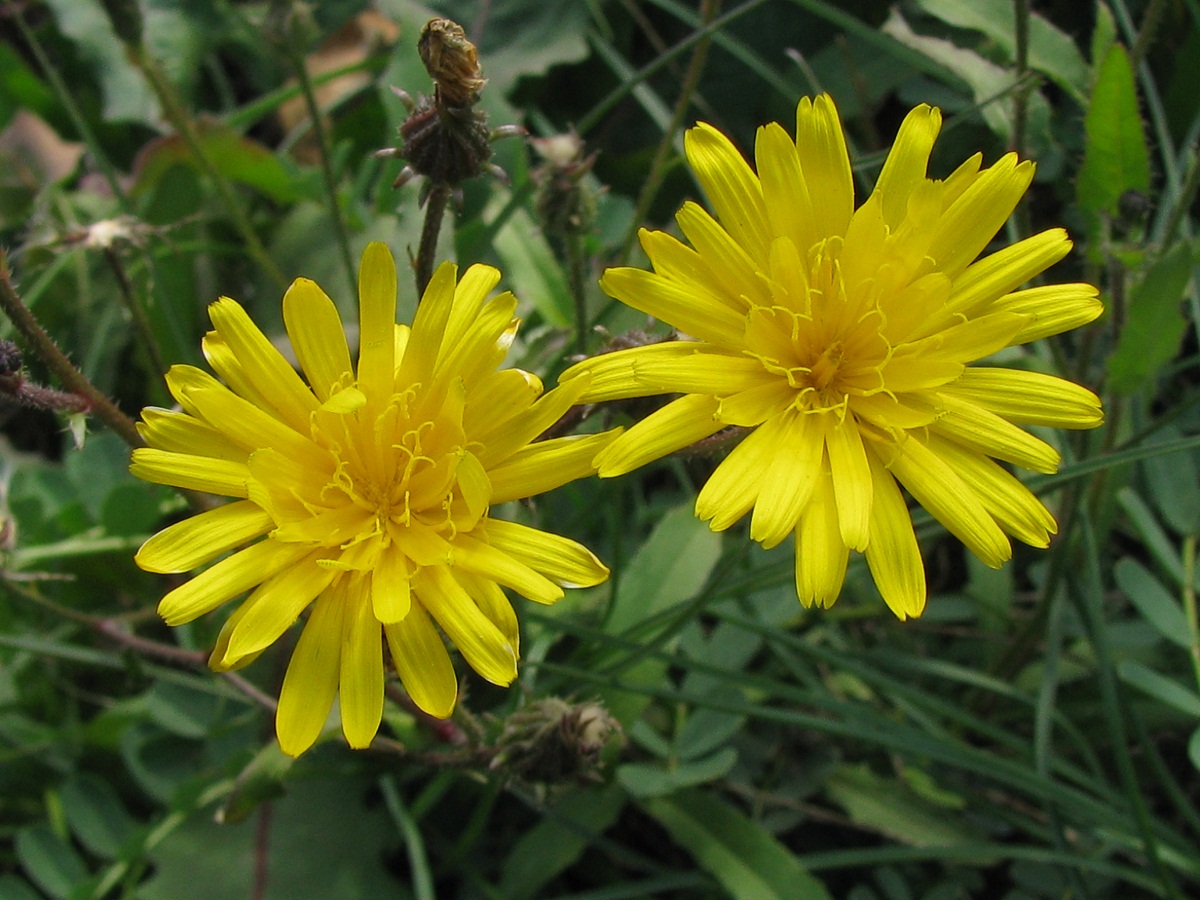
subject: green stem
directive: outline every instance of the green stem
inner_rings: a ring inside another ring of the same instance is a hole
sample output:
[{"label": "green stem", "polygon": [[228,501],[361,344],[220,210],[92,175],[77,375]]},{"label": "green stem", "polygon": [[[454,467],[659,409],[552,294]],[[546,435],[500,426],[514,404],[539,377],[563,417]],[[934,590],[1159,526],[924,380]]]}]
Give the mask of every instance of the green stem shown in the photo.
[{"label": "green stem", "polygon": [[173,87],[157,63],[143,48],[127,45],[131,58],[143,73],[162,105],[164,113],[204,172],[212,180],[233,224],[245,243],[247,251],[281,290],[287,288],[287,280],[267,251],[260,238],[253,228],[243,207],[227,181],[218,170],[204,149],[193,125]]},{"label": "green stem", "polygon": [[131,317],[150,358],[152,364],[159,375],[164,374],[168,368],[156,339],[149,319],[144,309],[135,296],[132,285],[118,253],[112,247],[106,247],[103,252],[105,257],[117,280],[120,296]]},{"label": "green stem", "polygon": [[416,282],[418,302],[423,295],[432,277],[435,266],[438,241],[444,216],[451,194],[451,188],[446,185],[433,185],[426,200],[425,218],[422,229],[416,265]]},{"label": "green stem", "polygon": [[661,187],[675,139],[691,106],[692,99],[702,74],[712,40],[712,33],[708,30],[720,12],[720,0],[702,0],[700,12],[701,37],[696,41],[670,121],[657,147],[637,203],[635,214],[617,257],[620,264],[627,260],[636,238],[640,225],[646,220],[650,208]]},{"label": "green stem", "polygon": [[337,182],[332,166],[329,139],[313,88],[313,84],[304,61],[297,52],[290,48],[286,54],[296,77],[306,104],[317,142],[320,161],[330,207],[330,211],[350,291],[349,296],[355,296],[357,292],[357,279],[345,221],[338,198]]},{"label": "green stem", "polygon": [[1145,10],[1140,28],[1130,55],[1131,63],[1135,69],[1144,56],[1147,50],[1152,42],[1160,24],[1167,6],[1166,0],[1152,0]]},{"label": "green stem", "polygon": [[128,197],[121,186],[116,170],[104,152],[100,143],[74,100],[74,96],[59,74],[34,32],[25,20],[21,12],[21,5],[10,0],[5,0],[5,5],[32,54],[56,93],[59,100],[75,128],[86,144],[109,188],[123,212],[130,212]]},{"label": "green stem", "polygon": [[1189,534],[1183,542],[1182,555],[1183,577],[1183,605],[1188,625],[1189,653],[1198,687],[1200,687],[1200,620],[1198,616],[1196,592],[1194,585],[1197,537]]},{"label": "green stem", "polygon": [[85,400],[90,410],[131,447],[136,448],[146,446],[132,419],[126,415],[79,370],[70,361],[49,336],[17,294],[13,286],[5,252],[0,249],[0,307],[25,339],[30,348],[56,377],[64,388]]},{"label": "green stem", "polygon": [[575,349],[578,354],[585,354],[588,331],[588,318],[587,314],[585,264],[581,238],[579,234],[572,232],[563,236],[570,289],[574,301],[575,317]]}]

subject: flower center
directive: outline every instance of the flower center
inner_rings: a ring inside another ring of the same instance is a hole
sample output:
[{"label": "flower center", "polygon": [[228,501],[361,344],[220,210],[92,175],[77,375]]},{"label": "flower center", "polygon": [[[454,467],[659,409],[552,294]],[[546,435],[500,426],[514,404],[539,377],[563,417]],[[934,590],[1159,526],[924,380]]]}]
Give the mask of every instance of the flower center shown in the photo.
[{"label": "flower center", "polygon": [[826,390],[837,377],[839,368],[845,356],[845,351],[841,341],[836,341],[826,348],[810,367],[810,377],[813,388],[819,393],[824,394]]}]

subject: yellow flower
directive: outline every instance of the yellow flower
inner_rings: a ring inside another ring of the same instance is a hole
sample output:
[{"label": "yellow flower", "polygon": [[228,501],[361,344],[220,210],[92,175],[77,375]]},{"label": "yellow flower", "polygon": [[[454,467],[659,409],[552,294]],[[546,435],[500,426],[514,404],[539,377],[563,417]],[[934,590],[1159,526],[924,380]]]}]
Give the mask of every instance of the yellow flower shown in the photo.
[{"label": "yellow flower", "polygon": [[515,298],[508,292],[487,300],[500,272],[473,265],[456,284],[456,266],[443,263],[428,286],[411,328],[395,324],[396,269],[384,245],[370,244],[363,255],[359,278],[360,354],[355,369],[334,303],[313,281],[297,278],[283,299],[284,320],[307,385],[235,301],[223,297],[209,308],[215,330],[204,338],[205,355],[221,381],[190,365],[172,367],[166,381],[182,412],[146,408],[139,427],[149,447],[134,451],[131,471],[148,481],[240,499],[169,527],[147,541],[135,558],[142,568],[156,572],[185,572],[241,547],[163,597],[158,611],[170,625],[184,624],[253,589],[224,625],[209,662],[218,671],[244,666],[282,635],[313,604],[283,681],[276,722],[279,743],[288,754],[299,755],[318,738],[337,694],[344,736],[352,747],[367,747],[380,727],[384,689],[384,637],[401,680],[415,704],[433,716],[448,717],[456,701],[456,676],[438,628],[453,642],[469,665],[490,682],[507,686],[516,676],[519,625],[501,585],[542,604],[557,601],[566,587],[596,585],[609,573],[593,554],[575,541],[489,516],[489,505],[529,497],[595,471],[591,460],[615,433],[557,438],[531,443],[577,401],[587,379],[545,393],[536,375],[499,367],[516,333]]},{"label": "yellow flower", "polygon": [[694,338],[619,351],[579,363],[559,379],[565,386],[590,376],[581,400],[592,402],[670,392],[684,393],[615,440],[596,458],[601,476],[619,475],[733,425],[754,429],[716,469],[697,497],[696,514],[721,531],[752,510],[750,536],[768,548],[796,535],[796,589],[803,604],[831,605],[842,587],[850,549],[863,553],[884,600],[901,619],[922,613],[926,595],[924,567],[900,485],[987,564],[996,567],[1011,556],[1009,536],[1045,548],[1057,525],[1042,503],[995,459],[1043,472],[1055,472],[1060,454],[1019,426],[1096,427],[1103,419],[1098,397],[1084,388],[1047,374],[969,364],[1002,349],[1086,324],[1102,312],[1096,289],[1084,283],[1016,289],[1066,255],[1072,245],[1061,228],[1045,231],[977,261],[1029,186],[1035,167],[1009,154],[987,169],[976,154],[943,181],[925,176],[930,152],[941,125],[939,110],[922,105],[907,115],[870,198],[855,210],[851,170],[839,117],[829,96],[799,102],[796,138],[775,123],[758,130],[754,172],[724,135],[703,123],[686,134],[686,155],[717,216],[687,202],[676,217],[688,245],[660,232],[641,232],[654,272],[622,267],[607,271],[601,284],[610,295]]}]

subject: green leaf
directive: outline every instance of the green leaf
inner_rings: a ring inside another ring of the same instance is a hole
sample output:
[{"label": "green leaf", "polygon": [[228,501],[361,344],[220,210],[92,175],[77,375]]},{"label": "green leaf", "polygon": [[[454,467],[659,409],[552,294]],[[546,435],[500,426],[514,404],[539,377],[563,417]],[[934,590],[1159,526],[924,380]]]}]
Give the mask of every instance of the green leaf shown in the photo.
[{"label": "green leaf", "polygon": [[827,781],[825,788],[831,798],[844,808],[852,821],[884,834],[901,843],[913,846],[951,846],[975,842],[979,837],[960,817],[948,812],[943,802],[932,802],[927,798],[933,785],[923,785],[922,796],[913,791],[909,784],[895,777],[886,778],[875,773],[865,764],[840,766]]},{"label": "green leaf", "polygon": [[[1066,91],[1083,106],[1090,79],[1090,69],[1071,37],[1041,16],[1032,13],[1029,20],[1028,64],[1031,69],[1042,73]],[[1010,60],[1015,59],[1016,51],[1013,4],[1008,0],[918,0],[918,6],[926,12],[956,27],[977,31],[1002,48]]]},{"label": "green leaf", "polygon": [[[396,835],[380,802],[367,803],[375,782],[342,773],[337,776],[290,783],[287,795],[271,804],[270,851],[266,858],[266,889],[263,900],[314,900],[339,897],[405,897],[402,886],[385,866],[385,856],[395,848]],[[260,821],[256,816],[238,824],[216,824],[210,809],[200,809],[151,851],[154,876],[136,892],[140,900],[176,900],[188,897],[253,897],[257,866],[261,860]]]},{"label": "green leaf", "polygon": [[721,537],[694,516],[692,503],[668,511],[626,567],[604,627],[608,634],[626,634],[646,620],[692,597],[704,586],[720,554]]},{"label": "green leaf", "polygon": [[577,861],[589,844],[593,842],[615,822],[627,801],[621,791],[608,787],[571,793],[561,798],[548,809],[539,823],[526,831],[507,853],[504,859],[499,894],[509,900],[525,900],[541,896],[541,891],[547,884]]},{"label": "green leaf", "polygon": [[1184,648],[1190,647],[1189,628],[1185,614],[1179,603],[1150,571],[1133,559],[1123,558],[1114,566],[1114,577],[1117,585],[1143,617],[1165,638]]},{"label": "green leaf", "polygon": [[88,850],[100,857],[107,859],[116,858],[136,827],[136,823],[126,809],[116,792],[108,783],[90,775],[81,774],[68,781],[61,790],[60,797],[64,812],[73,832]]},{"label": "green leaf", "polygon": [[1148,151],[1140,114],[1133,70],[1125,48],[1115,43],[1108,51],[1099,69],[1084,122],[1086,139],[1084,159],[1077,178],[1076,187],[1078,204],[1087,212],[1117,215],[1121,196],[1128,191],[1146,192],[1149,188],[1149,170]]},{"label": "green leaf", "polygon": [[1194,691],[1134,660],[1122,660],[1117,667],[1117,673],[1122,680],[1139,690],[1186,715],[1200,719],[1200,696]]},{"label": "green leaf", "polygon": [[733,747],[726,747],[704,758],[672,763],[631,763],[620,766],[617,771],[617,780],[635,798],[659,797],[673,793],[679,789],[707,783],[726,776],[737,761],[738,753]]},{"label": "green leaf", "polygon": [[[1166,454],[1151,456],[1140,464],[1146,479],[1149,495],[1164,521],[1173,530],[1182,535],[1200,535],[1200,475],[1197,471],[1196,458],[1192,452],[1186,451],[1182,454]],[[1158,430],[1162,440],[1175,440],[1184,436],[1179,429],[1167,424]]]},{"label": "green leaf", "polygon": [[803,868],[792,854],[759,824],[749,819],[727,803],[696,790],[688,790],[672,796],[644,801],[643,808],[666,828],[673,840],[681,846],[737,900],[828,900],[830,895],[822,883]]},{"label": "green leaf", "polygon": [[0,876],[0,900],[43,900],[43,896],[14,875],[5,874]]},{"label": "green leaf", "polygon": [[15,843],[16,856],[25,871],[39,888],[54,898],[65,898],[74,886],[83,881],[88,875],[87,869],[79,854],[45,822],[23,828],[17,833]]},{"label": "green leaf", "polygon": [[[221,123],[209,119],[195,122],[199,146],[220,176],[258,191],[277,203],[290,204],[302,199],[319,199],[322,191],[319,172],[302,171],[273,154],[264,146],[244,137]],[[132,192],[136,195],[152,190],[171,168],[179,165],[199,169],[199,164],[183,139],[176,134],[156,140],[147,145],[139,155]]]},{"label": "green leaf", "polygon": [[56,106],[53,93],[32,71],[9,44],[0,44],[0,128],[6,127],[17,111],[22,109],[34,112],[43,117]]},{"label": "green leaf", "polygon": [[1129,293],[1127,318],[1114,350],[1107,362],[1110,388],[1126,396],[1135,393],[1150,382],[1163,366],[1174,358],[1178,352],[1186,324],[1180,309],[1180,303],[1190,278],[1195,255],[1193,247],[1185,242],[1180,242],[1160,257],[1152,266],[1143,279],[1132,287]]},{"label": "green leaf", "polygon": [[231,824],[243,821],[263,803],[283,795],[285,791],[284,782],[296,760],[284,753],[274,738],[267,741],[237,777],[234,787],[217,813],[217,820],[223,824]]},{"label": "green leaf", "polygon": [[1188,743],[1188,756],[1195,769],[1200,770],[1200,728],[1197,728],[1192,734]]},{"label": "green leaf", "polygon": [[128,59],[124,46],[113,31],[110,19],[98,0],[47,0],[47,5],[52,9],[60,31],[75,43],[99,84],[104,99],[103,114],[106,121],[131,121],[157,128],[160,118],[159,102],[142,74]]}]

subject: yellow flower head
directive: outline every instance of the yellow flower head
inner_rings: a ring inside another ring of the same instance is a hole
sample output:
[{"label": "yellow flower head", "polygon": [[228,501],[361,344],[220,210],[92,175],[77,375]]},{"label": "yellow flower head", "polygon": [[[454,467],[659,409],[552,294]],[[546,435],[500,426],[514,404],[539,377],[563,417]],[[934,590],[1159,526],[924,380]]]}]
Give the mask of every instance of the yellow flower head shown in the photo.
[{"label": "yellow flower head", "polygon": [[378,242],[365,249],[359,274],[360,352],[355,368],[334,303],[313,281],[298,278],[284,296],[284,320],[306,383],[234,300],[223,298],[209,308],[215,330],[204,338],[205,355],[221,381],[190,365],[172,367],[166,381],[182,412],[146,408],[139,427],[149,447],[134,451],[131,471],[149,481],[240,499],[173,525],[148,540],[135,557],[142,568],[156,572],[186,572],[246,544],[163,597],[158,611],[172,626],[190,621],[248,590],[253,591],[226,621],[209,663],[226,671],[248,663],[283,634],[312,603],[283,684],[276,721],[281,748],[296,756],[314,743],[339,693],[342,728],[351,747],[367,747],[381,722],[384,685],[383,640],[415,705],[437,717],[449,716],[456,699],[456,677],[438,626],[473,669],[490,682],[507,686],[516,676],[519,626],[501,584],[540,604],[557,601],[566,587],[591,586],[606,579],[608,571],[586,548],[570,540],[487,515],[491,504],[528,497],[593,472],[592,460],[613,433],[533,441],[577,401],[587,379],[545,393],[536,375],[499,367],[516,333],[515,298],[508,292],[487,300],[500,272],[473,265],[456,284],[456,266],[443,264],[429,285],[411,328],[395,324],[396,272],[390,252]]},{"label": "yellow flower head", "polygon": [[676,216],[690,247],[662,232],[642,232],[641,240],[655,270],[610,269],[601,280],[607,293],[695,338],[615,352],[574,366],[560,379],[592,378],[581,399],[589,402],[677,391],[684,394],[613,441],[596,459],[602,476],[619,475],[732,425],[754,429],[717,468],[696,499],[696,514],[721,531],[752,510],[750,536],[769,548],[796,534],[796,588],[803,604],[831,605],[842,587],[850,549],[863,552],[882,596],[899,618],[921,614],[927,596],[923,566],[907,507],[897,482],[984,562],[996,567],[1011,556],[1010,537],[1044,548],[1057,525],[1043,505],[995,459],[1043,472],[1055,472],[1060,454],[1020,425],[1091,428],[1103,421],[1099,399],[1081,386],[1042,373],[967,365],[997,351],[1086,324],[1102,312],[1095,288],[1083,283],[1016,289],[1066,255],[1072,245],[1061,228],[1046,231],[978,260],[1029,186],[1035,167],[1009,154],[987,169],[976,154],[943,181],[926,177],[927,162],[942,121],[939,110],[922,105],[907,115],[871,196],[856,211],[850,164],[837,111],[828,95],[799,102],[795,139],[776,123],[758,130],[754,172],[724,135],[703,123],[686,134],[686,154],[715,211],[715,218],[690,202]]}]

